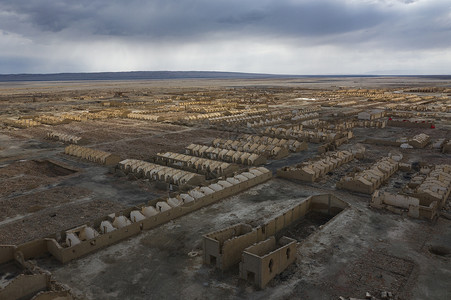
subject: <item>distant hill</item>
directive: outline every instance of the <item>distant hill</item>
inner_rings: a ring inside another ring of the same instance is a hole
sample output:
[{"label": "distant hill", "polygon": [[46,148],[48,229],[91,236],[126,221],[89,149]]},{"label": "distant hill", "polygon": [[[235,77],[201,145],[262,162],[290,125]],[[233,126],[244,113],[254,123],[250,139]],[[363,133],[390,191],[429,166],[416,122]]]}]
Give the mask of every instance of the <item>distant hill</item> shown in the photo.
[{"label": "distant hill", "polygon": [[333,78],[356,77],[415,77],[446,80],[451,79],[451,75],[373,75],[369,74],[361,75],[356,74],[354,75],[285,75],[269,74],[253,73],[231,72],[203,71],[132,71],[130,72],[106,72],[84,73],[65,73],[43,74],[0,74],[0,82],[36,81],[78,81],[85,80],[89,81],[98,80],[153,80],[176,79],[249,79],[282,78]]},{"label": "distant hill", "polygon": [[91,80],[149,80],[178,79],[241,79],[276,78],[290,78],[299,77],[301,76],[285,75],[262,74],[252,73],[228,72],[198,71],[134,71],[130,72],[109,72],[87,73],[66,73],[44,74],[0,74],[0,82],[19,81],[68,81]]}]

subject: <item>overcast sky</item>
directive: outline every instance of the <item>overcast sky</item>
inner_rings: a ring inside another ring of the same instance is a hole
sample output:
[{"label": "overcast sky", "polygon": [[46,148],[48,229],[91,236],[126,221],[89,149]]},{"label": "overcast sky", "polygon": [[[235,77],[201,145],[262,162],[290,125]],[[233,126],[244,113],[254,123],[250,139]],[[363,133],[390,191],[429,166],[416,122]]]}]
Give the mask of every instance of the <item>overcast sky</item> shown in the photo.
[{"label": "overcast sky", "polygon": [[147,0],[0,0],[0,73],[36,73],[173,70],[205,70],[292,74],[451,74],[451,0]]}]

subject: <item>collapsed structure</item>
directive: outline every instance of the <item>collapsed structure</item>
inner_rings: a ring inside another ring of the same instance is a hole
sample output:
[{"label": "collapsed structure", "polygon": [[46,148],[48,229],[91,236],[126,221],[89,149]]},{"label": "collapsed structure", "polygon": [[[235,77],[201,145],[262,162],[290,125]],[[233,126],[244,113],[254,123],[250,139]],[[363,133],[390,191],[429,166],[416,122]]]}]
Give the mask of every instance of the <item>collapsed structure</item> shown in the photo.
[{"label": "collapsed structure", "polygon": [[421,172],[413,177],[404,190],[402,194],[395,194],[383,191],[376,190],[372,196],[370,206],[381,209],[383,208],[399,214],[407,211],[407,215],[416,218],[421,218],[432,219],[437,215],[438,211],[445,203],[451,192],[451,165],[438,165],[431,168],[423,168]]},{"label": "collapsed structure", "polygon": [[350,206],[345,202],[331,194],[318,195],[311,196],[303,200],[298,204],[260,226],[253,228],[249,225],[243,224],[237,224],[230,227],[207,234],[203,236],[203,259],[205,264],[213,266],[222,270],[226,270],[235,265],[241,262],[240,267],[240,277],[251,281],[259,287],[263,287],[273,278],[295,260],[296,252],[295,241],[287,238],[283,238],[279,240],[279,247],[275,243],[275,237],[292,225],[295,224],[311,211],[319,212],[334,216]]},{"label": "collapsed structure", "polygon": [[313,182],[317,180],[321,177],[342,165],[349,162],[355,158],[362,158],[366,149],[362,148],[357,148],[351,151],[343,151],[329,152],[315,159],[292,166],[288,166],[277,170],[277,176],[284,178],[295,179],[303,181]]},{"label": "collapsed structure", "polygon": [[349,174],[341,178],[341,180],[336,184],[337,188],[346,189],[351,191],[363,193],[368,194],[372,194],[375,190],[381,186],[383,182],[389,178],[398,170],[399,166],[398,162],[393,159],[389,157],[384,157],[378,161],[369,168],[365,170],[353,174]]},{"label": "collapsed structure", "polygon": [[244,249],[239,267],[241,278],[249,281],[260,288],[264,288],[276,275],[281,273],[291,264],[296,260],[297,241],[287,237],[283,237],[276,241],[276,237],[272,236],[265,240],[257,243]]}]

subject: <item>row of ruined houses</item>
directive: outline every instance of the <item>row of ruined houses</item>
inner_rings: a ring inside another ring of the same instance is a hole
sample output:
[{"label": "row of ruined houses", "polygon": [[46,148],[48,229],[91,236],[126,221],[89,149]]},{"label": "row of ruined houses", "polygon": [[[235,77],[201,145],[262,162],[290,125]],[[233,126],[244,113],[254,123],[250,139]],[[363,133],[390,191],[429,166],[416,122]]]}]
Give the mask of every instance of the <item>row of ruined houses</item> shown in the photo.
[{"label": "row of ruined houses", "polygon": [[291,152],[299,152],[307,149],[307,143],[291,139],[281,139],[273,137],[256,135],[242,134],[244,135],[239,136],[238,140],[251,142],[254,143],[268,145],[273,145],[282,147],[287,149]]},{"label": "row of ruined houses", "polygon": [[219,112],[207,112],[202,114],[192,115],[191,115],[184,117],[184,120],[190,121],[211,119],[219,120],[221,120],[216,118],[222,118],[227,119],[234,116],[252,116],[257,115],[264,114],[268,112],[269,111],[265,108],[266,109],[245,109],[241,110],[233,109],[229,109],[225,111]]},{"label": "row of ruined houses", "polygon": [[66,143],[77,144],[81,141],[81,137],[76,136],[68,134],[57,132],[48,132],[47,134],[47,138],[59,141]]},{"label": "row of ruined houses", "polygon": [[304,130],[300,125],[296,125],[288,128],[282,127],[273,127],[265,129],[264,134],[270,136],[287,139],[294,139],[300,141],[306,141],[314,143],[329,142],[333,141],[340,138],[345,137],[351,138],[353,136],[352,131],[337,131],[324,129],[310,130]]},{"label": "row of ruined houses", "polygon": [[133,113],[129,113],[128,115],[127,113],[127,118],[141,120],[145,120],[159,122],[164,121],[164,117],[160,115],[152,114]]},{"label": "row of ruined houses", "polygon": [[121,160],[119,156],[111,153],[99,150],[84,147],[73,144],[65,147],[64,153],[68,155],[74,156],[96,163],[107,165],[116,165]]},{"label": "row of ruined houses", "polygon": [[278,159],[288,156],[291,149],[299,151],[307,149],[307,144],[292,140],[282,140],[275,144],[259,143],[247,140],[248,139],[234,140],[220,139],[216,139],[211,143],[214,147],[238,151],[244,152],[255,153],[269,158]]},{"label": "row of ruined houses", "polygon": [[136,175],[136,176],[144,178],[155,181],[159,181],[179,186],[186,185],[199,185],[205,182],[205,176],[203,175],[187,171],[170,167],[135,159],[126,159],[118,162],[119,169],[126,173],[131,173]]},{"label": "row of ruined houses", "polygon": [[384,157],[376,162],[369,168],[359,172],[343,176],[336,184],[337,188],[345,189],[353,191],[367,194],[371,194],[385,182],[389,178],[397,171],[399,167],[399,163],[395,160],[389,157]]},{"label": "row of ruined houses", "polygon": [[268,169],[260,167],[249,169],[229,177],[224,178],[206,186],[198,186],[183,193],[174,194],[168,197],[155,199],[143,204],[106,216],[96,221],[62,232],[59,242],[51,238],[45,240],[46,248],[55,258],[64,263],[101,248],[108,246],[131,236],[138,234],[143,230],[154,228],[169,221],[235,194],[268,180],[273,176]]},{"label": "row of ruined houses", "polygon": [[190,121],[198,120],[202,120],[206,119],[219,117],[223,115],[222,113],[216,112],[212,112],[214,113],[210,113],[200,114],[187,116],[183,119],[185,120]]},{"label": "row of ruined houses", "polygon": [[1,121],[5,124],[5,125],[18,128],[26,128],[38,126],[42,125],[43,124],[39,122],[31,119],[5,119]]},{"label": "row of ruined houses", "polygon": [[185,148],[186,154],[201,157],[233,163],[245,165],[254,166],[265,164],[267,160],[265,156],[259,154],[247,152],[233,150],[204,145],[196,144],[191,144]]},{"label": "row of ruined houses", "polygon": [[196,170],[197,172],[207,174],[211,174],[217,177],[220,176],[232,174],[234,172],[238,169],[238,165],[220,161],[183,154],[171,152],[167,152],[163,153],[158,153],[156,156],[156,162],[163,164],[180,168],[184,168]]},{"label": "row of ruined houses", "polygon": [[219,117],[211,118],[208,119],[208,124],[213,125],[235,126],[237,126],[266,119],[266,117],[265,116],[257,115],[248,115],[244,113],[241,113],[243,114],[239,114],[230,116],[223,116]]},{"label": "row of ruined houses", "polygon": [[[240,125],[247,124],[248,127],[258,127],[267,126],[280,123],[285,120],[298,121],[305,120],[317,116],[318,114],[314,112],[321,110],[320,106],[312,106],[314,107],[305,108],[298,110],[292,110],[288,109],[280,110],[273,111],[263,110],[257,115],[253,115],[246,113],[242,113],[237,115],[227,116],[223,116],[215,118],[211,118],[208,120],[210,125],[222,125],[235,126]],[[313,115],[310,113],[315,113]]]},{"label": "row of ruined houses", "polygon": [[262,119],[251,122],[247,122],[246,126],[249,128],[256,128],[269,126],[281,123],[283,121],[282,118],[278,117],[274,118],[270,118],[272,119],[265,118],[267,119]]},{"label": "row of ruined houses", "polygon": [[321,128],[331,130],[340,131],[344,131],[349,130],[356,127],[373,128],[385,128],[387,124],[387,120],[355,120],[349,121],[351,120],[344,121],[344,120],[337,122],[332,122],[316,119],[312,119],[314,120],[310,120],[302,122],[303,127],[310,129],[316,129]]}]

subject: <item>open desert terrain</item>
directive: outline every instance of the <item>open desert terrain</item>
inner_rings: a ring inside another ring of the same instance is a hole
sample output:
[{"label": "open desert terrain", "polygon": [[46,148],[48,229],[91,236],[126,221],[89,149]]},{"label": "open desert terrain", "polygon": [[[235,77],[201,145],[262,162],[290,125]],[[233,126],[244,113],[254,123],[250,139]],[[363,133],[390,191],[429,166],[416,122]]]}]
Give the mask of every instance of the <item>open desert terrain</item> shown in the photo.
[{"label": "open desert terrain", "polygon": [[261,79],[204,79],[44,82],[0,82],[0,299],[451,299],[451,287],[451,78],[445,76],[413,77],[312,77]]}]

